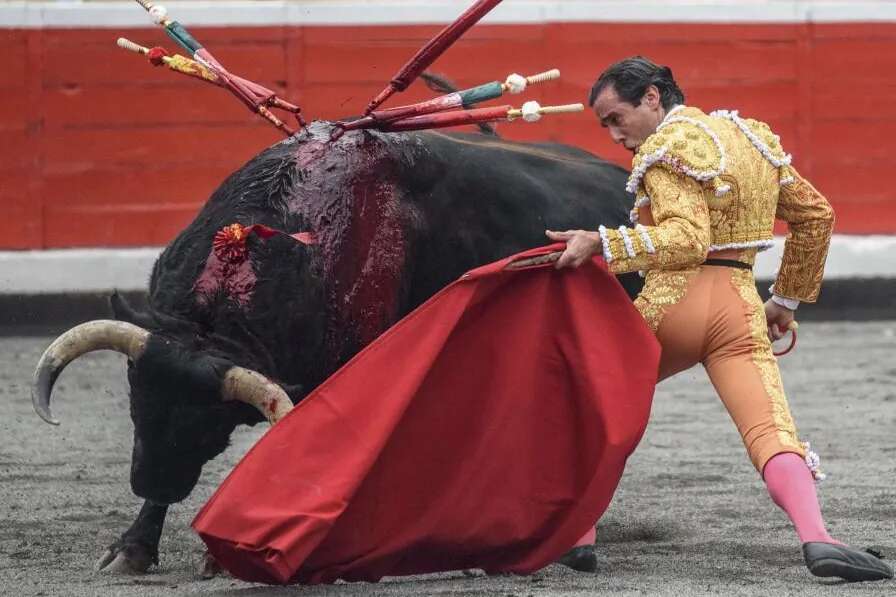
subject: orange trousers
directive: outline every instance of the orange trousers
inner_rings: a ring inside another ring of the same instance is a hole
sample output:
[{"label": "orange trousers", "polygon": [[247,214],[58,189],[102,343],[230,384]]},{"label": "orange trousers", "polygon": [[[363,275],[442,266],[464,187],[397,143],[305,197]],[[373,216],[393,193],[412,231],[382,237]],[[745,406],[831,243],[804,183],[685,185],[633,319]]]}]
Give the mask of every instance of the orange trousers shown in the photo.
[{"label": "orange trousers", "polygon": [[757,292],[752,271],[717,265],[703,265],[691,269],[648,272],[644,287],[635,304],[657,336],[662,347],[659,380],[664,379],[699,363],[703,364],[714,387],[736,425],[754,466],[761,473],[766,463],[776,454],[790,452],[805,456],[805,450],[799,439],[783,389],[779,369],[768,338],[764,306]]}]

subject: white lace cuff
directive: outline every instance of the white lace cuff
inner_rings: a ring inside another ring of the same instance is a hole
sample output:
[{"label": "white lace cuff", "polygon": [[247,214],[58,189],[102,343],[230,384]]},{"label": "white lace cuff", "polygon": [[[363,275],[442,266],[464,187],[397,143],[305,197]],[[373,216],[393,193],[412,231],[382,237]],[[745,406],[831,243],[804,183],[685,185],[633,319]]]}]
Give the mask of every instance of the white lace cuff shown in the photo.
[{"label": "white lace cuff", "polygon": [[773,294],[771,300],[775,303],[788,309],[792,311],[796,310],[800,304],[800,300],[792,299]]}]

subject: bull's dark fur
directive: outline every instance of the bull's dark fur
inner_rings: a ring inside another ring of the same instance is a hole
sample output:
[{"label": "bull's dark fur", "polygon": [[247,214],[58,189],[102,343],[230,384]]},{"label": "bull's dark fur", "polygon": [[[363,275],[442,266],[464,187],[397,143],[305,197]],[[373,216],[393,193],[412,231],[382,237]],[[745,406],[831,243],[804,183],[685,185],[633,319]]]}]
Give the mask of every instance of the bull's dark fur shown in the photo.
[{"label": "bull's dark fur", "polygon": [[[155,557],[167,505],[185,498],[197,482],[203,464],[223,451],[235,426],[260,422],[259,412],[242,403],[221,402],[220,380],[232,364],[254,369],[281,383],[296,402],[359,350],[369,340],[468,269],[546,242],[543,231],[625,224],[633,198],[624,191],[626,172],[581,150],[557,144],[519,144],[479,134],[444,134],[433,132],[394,134],[355,132],[330,143],[331,125],[317,122],[306,131],[261,153],[220,185],[193,222],[163,252],[151,273],[149,313],[136,313],[118,298],[112,298],[115,315],[154,332],[143,357],[128,366],[135,436],[131,480],[133,491],[148,501],[130,530],[111,548],[125,553],[136,568],[145,568]],[[312,231],[318,242],[309,247],[285,236],[248,240],[249,253],[256,280],[251,297],[242,303],[222,289],[197,295],[196,284],[206,266],[215,232],[234,222],[263,224],[289,232]],[[632,296],[640,285],[636,277],[623,280]]]}]

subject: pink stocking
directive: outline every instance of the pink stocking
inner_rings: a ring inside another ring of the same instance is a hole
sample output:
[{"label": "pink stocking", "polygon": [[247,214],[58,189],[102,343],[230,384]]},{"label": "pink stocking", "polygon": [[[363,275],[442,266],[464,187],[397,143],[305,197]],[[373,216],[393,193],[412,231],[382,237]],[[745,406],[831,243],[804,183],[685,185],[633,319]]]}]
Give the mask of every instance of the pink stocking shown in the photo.
[{"label": "pink stocking", "polygon": [[578,541],[573,547],[577,547],[585,545],[594,545],[596,538],[596,530],[593,525],[588,532],[581,538]]},{"label": "pink stocking", "polygon": [[788,515],[795,527],[801,542],[820,542],[842,544],[831,537],[826,530],[818,502],[814,480],[803,458],[794,453],[780,453],[768,461],[763,470],[763,477],[770,495],[774,502]]}]

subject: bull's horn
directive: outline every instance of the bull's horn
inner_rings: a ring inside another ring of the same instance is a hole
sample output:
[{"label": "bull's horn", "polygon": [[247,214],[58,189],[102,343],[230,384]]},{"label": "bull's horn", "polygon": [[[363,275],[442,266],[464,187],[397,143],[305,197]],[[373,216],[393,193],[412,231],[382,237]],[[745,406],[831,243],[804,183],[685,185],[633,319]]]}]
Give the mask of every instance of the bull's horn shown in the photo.
[{"label": "bull's horn", "polygon": [[293,406],[289,397],[282,388],[258,372],[240,367],[233,367],[226,373],[222,387],[222,398],[226,401],[240,401],[251,405],[258,409],[272,425],[276,423],[289,413]]},{"label": "bull's horn", "polygon": [[46,422],[56,425],[60,422],[52,416],[50,409],[50,399],[54,383],[63,370],[70,362],[87,353],[98,350],[114,350],[127,355],[130,359],[135,360],[142,354],[150,334],[147,330],[126,322],[110,320],[97,320],[81,324],[62,334],[46,349],[39,362],[34,373],[32,387],[32,401],[36,412]]}]

